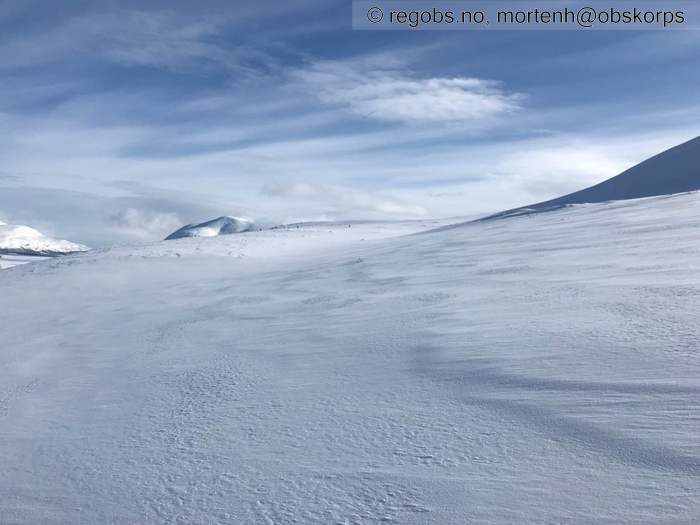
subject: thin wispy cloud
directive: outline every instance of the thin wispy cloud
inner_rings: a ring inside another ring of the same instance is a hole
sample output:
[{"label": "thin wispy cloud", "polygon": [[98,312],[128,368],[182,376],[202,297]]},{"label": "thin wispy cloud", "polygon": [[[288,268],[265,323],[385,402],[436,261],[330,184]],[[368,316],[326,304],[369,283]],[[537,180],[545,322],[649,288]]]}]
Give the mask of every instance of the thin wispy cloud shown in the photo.
[{"label": "thin wispy cloud", "polygon": [[20,68],[27,63],[48,66],[62,65],[68,56],[88,64],[113,64],[119,67],[148,67],[200,76],[211,74],[231,79],[259,76],[282,66],[279,58],[266,50],[264,44],[252,44],[226,38],[238,21],[236,16],[214,16],[209,14],[185,13],[169,10],[118,10],[89,12],[68,18],[44,33],[29,35],[21,34],[0,43],[0,70]]},{"label": "thin wispy cloud", "polygon": [[358,63],[321,62],[294,73],[305,88],[316,94],[323,103],[344,108],[357,116],[384,121],[410,123],[430,123],[441,122],[483,125],[485,121],[506,115],[521,109],[525,98],[524,94],[507,92],[499,82],[471,77],[441,77],[419,78],[407,72],[395,69],[380,69]]},{"label": "thin wispy cloud", "polygon": [[[380,193],[359,191],[347,188],[323,184],[316,184],[305,182],[294,182],[292,183],[276,183],[266,184],[261,191],[262,195],[282,200],[293,201],[296,205],[296,216],[287,214],[287,219],[296,222],[306,219],[322,217],[326,219],[349,219],[394,217],[415,218],[427,216],[428,212],[424,207],[408,203],[398,198]],[[310,216],[304,210],[312,209],[317,212]]]}]

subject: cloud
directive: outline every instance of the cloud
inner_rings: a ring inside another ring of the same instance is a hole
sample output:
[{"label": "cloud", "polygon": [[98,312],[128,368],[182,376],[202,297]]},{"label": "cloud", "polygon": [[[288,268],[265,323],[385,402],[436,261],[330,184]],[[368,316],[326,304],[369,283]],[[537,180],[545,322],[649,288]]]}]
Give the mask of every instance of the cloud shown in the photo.
[{"label": "cloud", "polygon": [[[602,144],[579,139],[573,139],[569,144],[543,144],[535,149],[517,151],[505,157],[498,166],[499,171],[511,174],[513,181],[534,198],[543,195],[557,196],[569,193],[597,183],[621,172],[636,163],[626,159],[624,153],[633,150],[630,144],[621,152],[608,149]],[[666,148],[660,146],[659,151]],[[648,151],[654,151],[652,146]],[[644,154],[638,156],[643,158]]]},{"label": "cloud", "polygon": [[133,208],[128,208],[119,212],[110,218],[114,228],[121,230],[121,233],[136,240],[151,240],[155,238],[161,239],[174,231],[183,225],[183,221],[174,213],[161,213]]},{"label": "cloud", "polygon": [[306,90],[312,92],[325,104],[343,107],[354,114],[374,120],[409,123],[451,122],[476,125],[495,118],[512,113],[521,108],[524,94],[506,92],[498,82],[470,77],[438,77],[419,79],[400,69],[382,69],[369,64],[342,62],[320,62],[292,74]]},{"label": "cloud", "polygon": [[48,235],[83,243],[93,247],[100,247],[118,243],[153,241],[160,240],[176,229],[189,222],[198,222],[224,214],[245,214],[235,206],[211,204],[210,200],[194,193],[142,188],[131,185],[121,189],[113,188],[110,195],[85,190],[74,191],[51,187],[21,186],[0,186],[0,219],[10,223],[30,225]]},{"label": "cloud", "polygon": [[217,16],[211,13],[190,13],[167,10],[94,10],[68,17],[38,34],[16,36],[0,41],[0,69],[22,68],[27,62],[36,65],[64,64],[67,59],[83,67],[92,60],[100,64],[110,63],[126,66],[140,66],[205,75],[209,73],[224,74],[237,78],[259,75],[279,66],[279,60],[258,45],[245,45],[227,40],[225,36],[239,20],[231,16]]},{"label": "cloud", "polygon": [[417,218],[426,216],[428,212],[425,208],[419,205],[408,203],[400,199],[383,194],[348,189],[343,187],[303,182],[281,184],[266,184],[260,192],[265,196],[284,201],[290,214],[285,222],[305,220],[309,220],[308,210],[313,210],[314,218],[322,217],[329,220],[336,220],[360,218],[366,219],[383,218]]},{"label": "cloud", "polygon": [[[595,183],[654,153],[697,134],[700,109],[690,90],[667,88],[658,81],[621,99],[618,95],[637,81],[636,60],[618,59],[616,69],[601,59],[610,46],[591,49],[556,38],[562,49],[537,44],[538,58],[522,67],[532,53],[525,41],[473,46],[468,53],[451,38],[435,34],[420,44],[369,39],[359,43],[350,33],[336,30],[337,8],[321,0],[230,7],[230,2],[206,9],[184,2],[125,2],[106,8],[93,3],[39,9],[41,2],[26,0],[20,13],[10,16],[0,37],[0,128],[6,140],[0,145],[0,207],[9,218],[88,245],[158,239],[186,222],[200,222],[223,214],[246,215],[274,222],[306,218],[399,218],[491,212],[553,197]],[[688,37],[678,35],[654,55],[689,57]],[[665,72],[691,87],[696,74],[677,60],[664,62]],[[563,58],[579,52],[591,67],[579,72]],[[302,36],[301,28],[312,18],[319,30]],[[622,46],[630,54],[640,36]],[[299,3],[308,4],[309,17],[300,13]],[[332,54],[327,47],[338,39]]]},{"label": "cloud", "polygon": [[130,64],[175,67],[182,64],[220,54],[216,46],[207,42],[208,38],[215,36],[219,31],[216,25],[204,20],[185,21],[169,13],[155,12],[130,12],[120,16],[110,15],[95,16],[82,21],[88,28],[85,32],[93,38],[102,32],[105,26],[111,23],[119,23],[120,30],[110,33],[101,52],[115,60]]}]

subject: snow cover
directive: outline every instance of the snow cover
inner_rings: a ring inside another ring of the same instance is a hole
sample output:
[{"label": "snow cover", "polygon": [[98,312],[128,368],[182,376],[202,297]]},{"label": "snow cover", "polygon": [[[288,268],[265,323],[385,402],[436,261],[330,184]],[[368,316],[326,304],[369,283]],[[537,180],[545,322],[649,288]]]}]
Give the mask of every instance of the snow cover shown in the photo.
[{"label": "snow cover", "polygon": [[220,235],[239,233],[251,230],[254,222],[248,219],[229,216],[223,216],[215,219],[198,224],[189,224],[179,229],[168,236],[165,240],[193,237],[214,237]]},{"label": "snow cover", "polygon": [[696,523],[700,518],[700,441],[698,437],[700,382],[698,303],[700,296],[700,194],[688,194],[588,205],[410,235],[406,224],[293,228],[208,239],[192,239],[92,252],[0,272],[0,522],[5,523],[592,523]]},{"label": "snow cover", "polygon": [[27,255],[0,254],[0,270],[9,268],[23,264],[42,261],[49,258],[45,256]]},{"label": "snow cover", "polygon": [[9,225],[4,223],[0,223],[0,254],[31,255],[58,255],[89,250],[86,246],[68,241],[49,238],[38,231],[30,227],[22,225]]},{"label": "snow cover", "polygon": [[138,246],[117,246],[91,252],[96,257],[178,257],[189,255],[266,258],[271,257],[305,257],[312,251],[321,248],[330,250],[337,249],[344,245],[376,239],[380,239],[421,232],[452,224],[454,220],[428,219],[430,220],[336,222],[313,222],[293,224],[262,230],[244,232],[240,235],[205,238],[185,238],[164,242],[156,242]]}]

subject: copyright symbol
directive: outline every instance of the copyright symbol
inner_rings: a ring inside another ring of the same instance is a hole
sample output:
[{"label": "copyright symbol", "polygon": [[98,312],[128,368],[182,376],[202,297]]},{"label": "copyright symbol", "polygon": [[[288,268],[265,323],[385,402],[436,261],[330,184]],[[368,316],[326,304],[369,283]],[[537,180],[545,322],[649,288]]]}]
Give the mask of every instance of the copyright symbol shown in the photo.
[{"label": "copyright symbol", "polygon": [[378,7],[372,7],[368,10],[367,15],[367,17],[369,21],[373,23],[377,23],[381,22],[383,18],[383,14],[382,10]]},{"label": "copyright symbol", "polygon": [[577,13],[577,20],[579,25],[586,28],[590,28],[596,20],[596,12],[593,8],[589,7],[582,7]]}]

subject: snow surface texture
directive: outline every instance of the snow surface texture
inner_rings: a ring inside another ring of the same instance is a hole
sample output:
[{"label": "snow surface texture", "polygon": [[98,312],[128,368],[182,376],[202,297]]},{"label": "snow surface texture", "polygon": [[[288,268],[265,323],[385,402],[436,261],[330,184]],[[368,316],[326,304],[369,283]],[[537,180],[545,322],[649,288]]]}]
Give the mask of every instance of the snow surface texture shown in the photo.
[{"label": "snow surface texture", "polygon": [[550,210],[573,204],[594,203],[615,200],[631,199],[700,190],[700,136],[665,151],[638,164],[618,175],[591,187],[551,200],[499,213],[486,219]]},{"label": "snow surface texture", "polygon": [[[698,360],[700,297],[700,194],[690,194],[590,205],[392,238],[392,225],[375,226],[377,238],[362,237],[357,228],[275,230],[204,240],[194,239],[91,252],[13,268],[0,275],[0,523],[437,523],[639,523],[691,524],[700,521],[700,364]],[[399,223],[393,233],[407,232]]]},{"label": "snow surface texture", "polygon": [[4,254],[0,253],[0,270],[9,268],[20,265],[34,262],[38,262],[46,259],[48,257],[42,256],[28,255],[24,255]]},{"label": "snow surface texture", "polygon": [[193,237],[212,237],[249,231],[253,228],[253,222],[249,219],[227,216],[223,216],[215,219],[198,224],[190,224],[183,227],[168,236],[165,240]]},{"label": "snow surface texture", "polygon": [[38,231],[30,227],[22,225],[9,225],[4,223],[0,223],[0,254],[31,255],[58,255],[89,250],[86,246],[68,241],[53,239],[45,236]]}]

